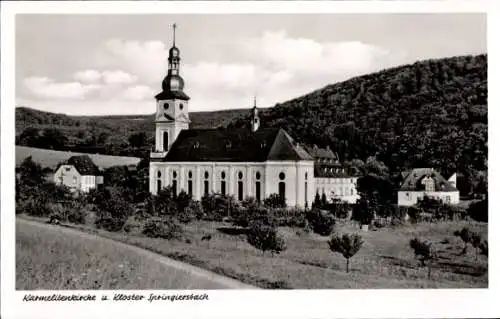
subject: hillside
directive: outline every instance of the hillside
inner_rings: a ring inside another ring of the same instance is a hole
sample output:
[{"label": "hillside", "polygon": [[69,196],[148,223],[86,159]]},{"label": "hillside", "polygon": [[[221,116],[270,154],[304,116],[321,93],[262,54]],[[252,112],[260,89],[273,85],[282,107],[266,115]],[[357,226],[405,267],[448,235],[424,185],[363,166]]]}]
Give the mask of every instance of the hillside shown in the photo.
[{"label": "hillside", "polygon": [[[456,171],[471,183],[465,187],[471,188],[481,180],[486,180],[487,160],[487,55],[477,55],[422,61],[354,78],[341,83],[332,84],[308,94],[274,106],[261,112],[261,122],[263,126],[274,127],[281,126],[299,141],[324,146],[328,145],[337,151],[343,160],[362,159],[376,155],[378,160],[384,162],[394,174],[411,167],[434,167],[447,177]],[[16,113],[17,144],[30,145],[43,128],[54,127],[62,131],[68,137],[68,143],[59,143],[59,145],[101,146],[100,151],[116,155],[137,155],[137,146],[143,151],[152,144],[153,116],[97,116],[93,117],[75,116],[47,113],[25,108],[17,108]],[[246,124],[247,109],[213,112],[191,113],[192,128],[227,126],[238,127]],[[146,137],[141,137],[136,148],[130,147],[129,136],[138,132],[145,132]],[[35,128],[35,132],[21,135],[28,127]]]},{"label": "hillside", "polygon": [[[467,180],[486,179],[487,163],[487,125],[488,121],[487,92],[487,55],[477,55],[422,61],[351,79],[341,83],[330,85],[306,95],[277,105],[262,114],[261,122],[263,126],[276,127],[280,125],[302,142],[329,146],[337,151],[343,160],[359,159],[363,160],[374,155],[395,173],[411,167],[434,167],[449,177],[454,171],[463,174]],[[230,126],[242,126],[245,122],[241,119],[233,121]]]},{"label": "hillside", "polygon": [[[47,168],[55,169],[58,163],[67,160],[70,156],[82,155],[82,153],[66,152],[42,149],[20,146],[16,146],[16,152],[15,156],[16,160],[16,168],[20,165],[25,158],[32,156],[33,161],[37,162],[43,167],[49,167]],[[103,155],[95,154],[88,154],[96,165],[104,169],[112,166],[121,165],[138,165],[140,158]]]}]

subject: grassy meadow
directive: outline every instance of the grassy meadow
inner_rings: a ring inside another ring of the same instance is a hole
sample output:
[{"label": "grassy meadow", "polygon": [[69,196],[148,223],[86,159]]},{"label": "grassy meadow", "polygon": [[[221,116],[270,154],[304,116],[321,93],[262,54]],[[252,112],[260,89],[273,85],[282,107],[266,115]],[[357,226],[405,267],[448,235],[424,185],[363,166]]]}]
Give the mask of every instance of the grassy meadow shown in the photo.
[{"label": "grassy meadow", "polygon": [[108,290],[123,289],[212,289],[224,288],[217,284],[203,278],[195,277],[184,271],[172,268],[122,247],[117,246],[98,237],[69,234],[61,231],[56,228],[49,228],[30,225],[17,221],[16,226],[16,290],[63,290],[104,289]]},{"label": "grassy meadow", "polygon": [[105,168],[118,165],[137,165],[141,159],[135,157],[115,156],[95,154],[87,154],[72,152],[67,152],[34,148],[22,146],[16,146],[15,157],[16,155],[16,167],[19,166],[26,157],[32,156],[33,160],[38,163],[43,167],[48,167],[52,169],[56,168],[57,164],[68,159],[69,157],[79,155],[88,155],[96,165]]},{"label": "grassy meadow", "polygon": [[[351,225],[337,226],[336,232],[360,232],[364,241],[363,247],[351,260],[349,273],[345,273],[345,259],[339,254],[335,254],[330,251],[327,244],[328,237],[305,233],[291,228],[279,228],[286,240],[287,250],[278,255],[264,254],[248,244],[244,234],[238,233],[233,227],[217,222],[197,221],[186,225],[186,236],[190,241],[154,239],[141,236],[139,228],[127,233],[113,233],[94,229],[89,226],[77,226],[84,230],[154,251],[163,255],[192,264],[241,281],[264,288],[320,289],[395,288],[488,288],[488,265],[486,256],[479,256],[476,262],[474,248],[470,246],[466,255],[461,255],[463,244],[459,238],[453,236],[454,231],[466,227],[481,234],[483,238],[487,238],[487,224],[474,222],[442,222],[383,228],[376,231],[363,232]],[[433,241],[439,253],[439,259],[433,263],[431,280],[427,278],[427,268],[420,267],[409,246],[409,240],[414,237]],[[34,249],[35,258],[51,259],[44,253],[36,253],[40,249]],[[101,261],[94,258],[96,263],[113,263],[113,258],[108,256]],[[212,233],[212,241],[200,241],[202,235]],[[138,286],[138,282],[126,283],[127,287]],[[78,254],[85,254],[85,248],[80,246]],[[52,241],[49,245],[70,245]],[[77,251],[70,249],[72,258]],[[119,253],[116,259],[124,260]],[[33,244],[41,245],[37,239]],[[64,251],[71,247],[61,247]],[[20,281],[24,275],[18,274]]]}]

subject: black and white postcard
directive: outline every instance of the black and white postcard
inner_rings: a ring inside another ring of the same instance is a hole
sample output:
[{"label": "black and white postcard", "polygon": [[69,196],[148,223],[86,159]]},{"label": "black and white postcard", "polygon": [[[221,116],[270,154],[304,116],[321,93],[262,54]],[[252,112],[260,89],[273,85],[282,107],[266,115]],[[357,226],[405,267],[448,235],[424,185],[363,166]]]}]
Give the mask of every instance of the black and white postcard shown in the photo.
[{"label": "black and white postcard", "polygon": [[499,315],[494,301],[498,286],[494,228],[496,200],[489,198],[493,175],[488,129],[490,97],[496,98],[490,51],[494,36],[489,24],[493,6],[490,2],[434,1],[228,2],[111,2],[2,4],[2,293],[2,315],[6,318],[98,318],[179,317],[388,318],[489,317]]}]

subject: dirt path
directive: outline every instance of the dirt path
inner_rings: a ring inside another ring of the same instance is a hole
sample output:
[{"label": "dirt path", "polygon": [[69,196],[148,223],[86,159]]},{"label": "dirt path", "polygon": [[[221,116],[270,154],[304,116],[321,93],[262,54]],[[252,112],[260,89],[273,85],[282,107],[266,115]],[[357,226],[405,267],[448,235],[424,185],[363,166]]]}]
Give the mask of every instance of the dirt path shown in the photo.
[{"label": "dirt path", "polygon": [[68,228],[46,224],[20,218],[16,218],[16,222],[47,229],[57,232],[61,232],[73,236],[78,236],[86,240],[105,241],[129,250],[146,258],[152,259],[166,266],[185,271],[196,277],[216,283],[218,285],[231,289],[258,289],[260,288],[243,283],[231,278],[225,277],[201,268],[175,260],[147,250],[131,245],[123,243],[110,239],[99,236]]}]

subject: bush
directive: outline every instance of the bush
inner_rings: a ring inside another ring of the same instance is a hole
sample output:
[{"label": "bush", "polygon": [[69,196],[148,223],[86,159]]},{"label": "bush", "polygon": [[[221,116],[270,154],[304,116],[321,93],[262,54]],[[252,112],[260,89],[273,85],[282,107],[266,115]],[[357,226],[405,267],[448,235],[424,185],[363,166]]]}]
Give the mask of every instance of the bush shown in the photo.
[{"label": "bush", "polygon": [[465,227],[460,230],[461,231],[456,231],[454,232],[454,236],[459,237],[464,243],[464,247],[462,251],[462,254],[466,254],[467,252],[468,244],[469,242],[470,244],[473,233],[466,227]]},{"label": "bush", "polygon": [[247,234],[247,240],[249,244],[262,251],[262,255],[267,251],[271,251],[272,254],[276,253],[278,254],[286,249],[286,245],[284,240],[275,227],[265,224],[261,222],[253,222]]},{"label": "bush", "polygon": [[52,212],[52,211],[49,207],[46,201],[45,201],[41,198],[36,197],[32,197],[30,198],[29,198],[25,201],[19,204],[18,203],[20,213],[24,213],[31,216],[42,217],[48,217]]},{"label": "bush", "polygon": [[126,220],[125,218],[117,218],[119,217],[114,218],[108,215],[102,215],[96,219],[95,224],[98,229],[103,229],[107,231],[113,232],[117,232],[122,230],[125,224]]},{"label": "bush", "polygon": [[295,208],[288,209],[286,208],[277,208],[275,209],[271,209],[270,212],[271,215],[274,219],[278,226],[296,227],[301,228],[305,227],[306,219],[306,211],[301,209]]},{"label": "bush", "polygon": [[230,196],[214,193],[210,194],[202,198],[201,203],[204,213],[204,217],[203,219],[211,221],[221,221],[230,214],[230,209],[234,204],[234,200],[232,196]]},{"label": "bush", "polygon": [[478,202],[472,203],[471,203],[467,210],[467,214],[472,218],[477,221],[482,222],[488,222],[488,200],[487,198]]},{"label": "bush", "polygon": [[85,224],[86,218],[86,214],[82,207],[78,206],[72,206],[74,207],[69,207],[66,211],[66,216],[67,220],[71,223],[78,224]]},{"label": "bush", "polygon": [[181,226],[172,218],[152,217],[145,222],[143,229],[143,234],[148,237],[157,238],[161,238],[169,240],[174,239],[178,239],[182,238],[183,230]]},{"label": "bush", "polygon": [[331,234],[334,229],[335,225],[335,220],[334,216],[327,212],[317,209],[313,209],[308,211],[306,216],[307,220],[312,228],[313,231],[318,234],[323,236],[327,236]]},{"label": "bush", "polygon": [[142,224],[136,217],[129,217],[126,221],[124,225],[123,230],[127,233],[139,233],[141,232]]},{"label": "bush", "polygon": [[488,241],[486,240],[484,240],[479,246],[480,251],[482,255],[487,256],[488,256]]},{"label": "bush", "polygon": [[426,262],[428,267],[428,278],[432,277],[431,276],[431,261],[437,258],[436,251],[433,249],[432,244],[433,243],[421,241],[417,238],[412,238],[409,243],[414,252],[415,257],[419,260],[422,266],[425,266]]},{"label": "bush", "polygon": [[362,237],[358,234],[344,234],[341,236],[333,236],[328,243],[329,247],[332,252],[336,252],[342,254],[346,261],[346,272],[349,272],[349,262],[352,257],[361,249],[363,242]]},{"label": "bush", "polygon": [[271,194],[268,198],[264,199],[264,205],[270,208],[285,208],[286,206],[286,199],[284,200],[281,199],[279,195],[274,193],[275,194]]}]

